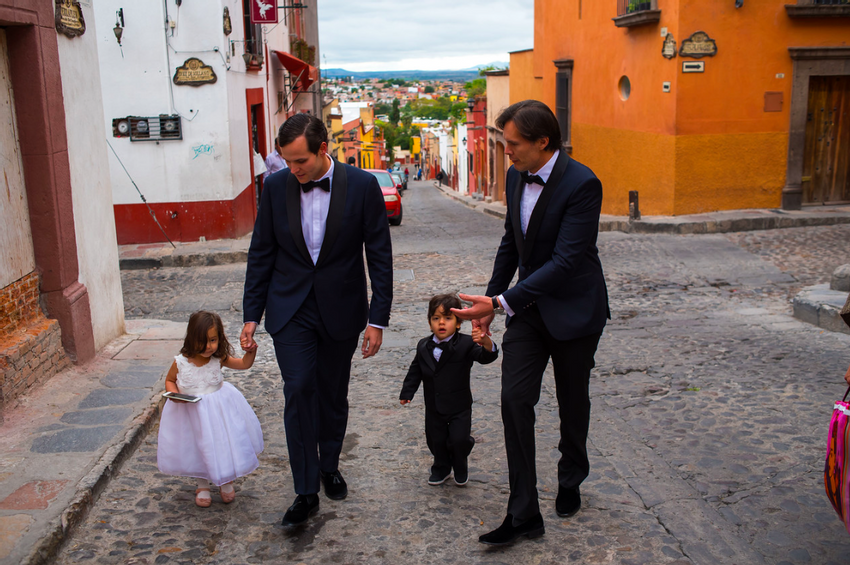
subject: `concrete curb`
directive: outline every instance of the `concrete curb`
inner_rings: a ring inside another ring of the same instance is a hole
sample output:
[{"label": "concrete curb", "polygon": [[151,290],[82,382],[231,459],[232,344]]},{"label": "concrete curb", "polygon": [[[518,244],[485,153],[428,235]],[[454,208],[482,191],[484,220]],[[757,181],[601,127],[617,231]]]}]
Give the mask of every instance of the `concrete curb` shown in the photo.
[{"label": "concrete curb", "polygon": [[172,255],[165,255],[161,257],[122,258],[119,262],[119,270],[141,270],[166,267],[189,267],[222,265],[243,262],[247,262],[247,250],[245,251],[224,251],[200,252]]},{"label": "concrete curb", "polygon": [[54,562],[59,550],[78,525],[84,521],[88,513],[110,481],[119,471],[124,462],[131,457],[141,443],[147,436],[156,419],[159,415],[165,400],[158,394],[155,401],[139,415],[135,418],[121,441],[109,448],[100,458],[89,473],[77,485],[76,494],[60,516],[50,524],[40,541],[23,561],[21,565],[49,565]]},{"label": "concrete curb", "polygon": [[[628,217],[606,216],[600,218],[599,231],[617,231],[625,233],[648,234],[712,234],[736,232],[844,224],[850,224],[850,212],[837,212],[833,214],[817,213],[820,215],[789,214],[783,211],[759,210],[760,216],[721,219],[709,218],[702,220],[694,220],[686,217],[672,218],[652,218],[644,220],[629,221]],[[470,197],[456,193],[446,186],[439,186],[434,182],[434,187],[441,191],[447,196],[471,208],[504,220],[506,214],[504,206],[480,201]],[[753,211],[740,211],[742,215]]]},{"label": "concrete curb", "polygon": [[829,331],[841,333],[850,334],[850,328],[844,322],[839,313],[847,298],[847,292],[830,290],[828,283],[803,288],[792,300],[794,317],[802,321],[812,324]]}]

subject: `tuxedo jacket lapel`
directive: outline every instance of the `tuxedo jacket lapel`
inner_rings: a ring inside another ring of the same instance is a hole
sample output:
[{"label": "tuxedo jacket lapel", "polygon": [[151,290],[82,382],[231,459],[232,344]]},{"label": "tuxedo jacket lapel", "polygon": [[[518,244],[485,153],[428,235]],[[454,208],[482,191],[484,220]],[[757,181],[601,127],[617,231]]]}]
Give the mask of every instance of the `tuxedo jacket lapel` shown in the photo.
[{"label": "tuxedo jacket lapel", "polygon": [[432,374],[436,372],[437,368],[437,364],[434,358],[432,353],[428,349],[427,345],[427,341],[423,341],[418,348],[418,353],[421,360],[430,370]]},{"label": "tuxedo jacket lapel", "polygon": [[525,239],[525,247],[520,250],[521,262],[524,264],[528,259],[547,207],[565,172],[568,164],[569,158],[564,151],[561,150],[556,161],[548,180],[537,201],[530,217]]},{"label": "tuxedo jacket lapel", "polygon": [[524,185],[521,175],[516,173],[513,191],[513,197],[511,207],[512,221],[517,250],[520,257],[522,257],[524,246],[524,237],[521,225],[521,202]]},{"label": "tuxedo jacket lapel", "polygon": [[302,229],[301,220],[301,200],[300,196],[301,190],[300,185],[295,175],[289,173],[286,189],[286,198],[287,218],[290,232],[296,247],[308,264],[312,265],[312,259],[307,248]]},{"label": "tuxedo jacket lapel", "polygon": [[325,234],[317,261],[317,266],[321,265],[326,258],[339,234],[341,226],[345,208],[347,189],[347,175],[343,166],[335,160],[329,208],[326,224]]}]

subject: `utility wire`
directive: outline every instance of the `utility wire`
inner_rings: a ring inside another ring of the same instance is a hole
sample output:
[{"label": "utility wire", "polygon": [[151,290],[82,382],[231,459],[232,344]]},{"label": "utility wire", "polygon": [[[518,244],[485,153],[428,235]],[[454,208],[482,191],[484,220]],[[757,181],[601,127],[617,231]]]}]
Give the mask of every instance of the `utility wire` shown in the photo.
[{"label": "utility wire", "polygon": [[176,249],[175,244],[170,239],[156,217],[155,213],[147,202],[144,196],[112,146],[107,137],[107,144],[127,175],[130,181],[137,191],[142,201],[146,206],[152,218],[164,236],[172,246],[172,247]]}]

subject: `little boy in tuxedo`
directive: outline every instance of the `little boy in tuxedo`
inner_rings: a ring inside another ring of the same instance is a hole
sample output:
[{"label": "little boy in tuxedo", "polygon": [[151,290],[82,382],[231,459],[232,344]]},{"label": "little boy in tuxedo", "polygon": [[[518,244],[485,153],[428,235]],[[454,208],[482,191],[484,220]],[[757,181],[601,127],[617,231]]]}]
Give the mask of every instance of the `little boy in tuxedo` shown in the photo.
[{"label": "little boy in tuxedo", "polygon": [[428,317],[432,335],[421,340],[417,346],[417,351],[403,384],[400,399],[402,405],[409,404],[422,381],[424,388],[426,441],[434,459],[428,484],[433,486],[440,485],[451,477],[454,469],[454,483],[463,487],[468,481],[467,458],[475,443],[471,435],[471,410],[473,401],[470,388],[470,372],[474,360],[484,365],[493,362],[498,356],[497,348],[490,338],[479,328],[473,328],[471,336],[459,333],[461,321],[451,312],[451,308],[461,308],[461,302],[456,295],[445,294],[435,296],[429,301]]}]

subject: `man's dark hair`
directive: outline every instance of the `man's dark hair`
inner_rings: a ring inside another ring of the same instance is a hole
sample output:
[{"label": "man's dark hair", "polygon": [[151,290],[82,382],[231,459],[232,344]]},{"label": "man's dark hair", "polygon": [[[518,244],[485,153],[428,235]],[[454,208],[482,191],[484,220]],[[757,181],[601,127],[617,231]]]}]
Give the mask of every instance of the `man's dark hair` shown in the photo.
[{"label": "man's dark hair", "polygon": [[442,306],[444,313],[451,314],[451,308],[460,309],[463,307],[461,302],[457,295],[451,294],[440,294],[431,298],[428,309],[428,320],[432,317],[438,309]]},{"label": "man's dark hair", "polygon": [[544,150],[555,151],[560,149],[562,144],[560,127],[557,118],[548,106],[536,100],[524,100],[511,105],[502,111],[496,119],[496,124],[499,129],[503,129],[508,122],[513,122],[519,133],[524,139],[533,142],[548,136],[548,143]]},{"label": "man's dark hair", "polygon": [[311,153],[318,154],[321,144],[327,141],[328,135],[326,127],[322,121],[316,117],[305,113],[298,113],[288,119],[280,126],[278,139],[281,149],[302,135],[306,138],[308,149]]},{"label": "man's dark hair", "polygon": [[354,156],[350,156],[347,161],[348,164],[354,167],[356,160]]}]

